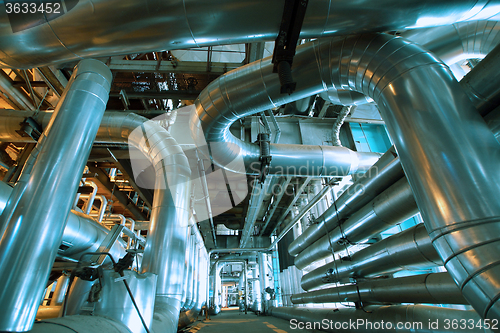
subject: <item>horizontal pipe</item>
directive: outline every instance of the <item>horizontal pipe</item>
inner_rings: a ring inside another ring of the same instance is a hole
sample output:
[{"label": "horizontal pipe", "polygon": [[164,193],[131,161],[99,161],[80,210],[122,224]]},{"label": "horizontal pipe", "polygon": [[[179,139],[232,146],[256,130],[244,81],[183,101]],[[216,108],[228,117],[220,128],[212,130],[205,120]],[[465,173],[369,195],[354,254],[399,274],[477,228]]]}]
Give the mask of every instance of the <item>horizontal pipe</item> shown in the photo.
[{"label": "horizontal pipe", "polygon": [[290,244],[288,250],[291,256],[295,256],[312,244],[324,235],[327,230],[329,231],[338,226],[339,222],[347,216],[371,201],[375,197],[405,175],[394,147],[391,147],[372,167],[336,200],[335,204],[330,206],[322,215],[315,219],[313,223],[297,238]]},{"label": "horizontal pipe", "polygon": [[317,268],[302,276],[301,285],[304,290],[309,290],[318,288],[326,284],[344,281],[349,278],[365,277],[383,274],[388,274],[403,270],[415,270],[438,266],[443,264],[439,256],[434,248],[423,223],[421,223],[380,241],[361,250],[342,260],[338,260]]},{"label": "horizontal pipe", "polygon": [[369,203],[361,208],[348,219],[338,227],[321,238],[303,251],[296,257],[294,262],[298,269],[302,269],[316,261],[321,260],[344,248],[348,243],[357,243],[362,241],[392,227],[397,224],[403,222],[419,212],[410,187],[405,177],[403,177]]},{"label": "horizontal pipe", "polygon": [[[170,50],[239,43],[249,43],[259,41],[274,41],[281,21],[283,1],[258,0],[249,2],[242,0],[225,0],[215,3],[192,0],[180,2],[157,2],[153,12],[146,0],[127,1],[117,0],[79,0],[74,7],[67,5],[67,11],[61,18],[38,21],[36,17],[30,22],[11,26],[6,12],[2,11],[0,21],[5,22],[0,30],[0,62],[4,67],[27,68],[39,67],[89,57],[100,57],[165,50]],[[486,19],[498,13],[498,1],[478,2],[471,0],[457,0],[449,2],[431,0],[389,1],[378,7],[367,1],[346,2],[311,0],[308,5],[301,31],[301,38],[312,38],[336,35],[356,34],[369,31],[385,31],[450,24],[457,22]],[[35,58],[31,50],[38,50]],[[358,19],[369,15],[370,19]],[[30,41],[30,47],[26,47],[26,41]],[[166,35],[159,31],[170,31]]]},{"label": "horizontal pipe", "polygon": [[[391,306],[366,306],[362,309],[313,309],[301,307],[287,307],[271,308],[269,312],[276,317],[288,320],[292,329],[299,329],[303,328],[319,330],[334,333],[369,333],[390,332],[394,331],[400,333],[443,333],[456,332],[485,333],[484,326],[478,327],[469,323],[482,323],[481,318],[474,310],[459,310],[440,307],[421,305],[393,305]],[[452,323],[464,323],[470,324],[462,330],[455,329],[455,324],[452,328]]]},{"label": "horizontal pipe", "polygon": [[292,295],[290,300],[295,304],[320,303],[356,302],[383,303],[417,303],[440,304],[469,304],[463,297],[459,289],[449,274],[445,272],[443,273],[434,273],[395,278],[365,280],[361,280],[355,284],[345,285]]}]

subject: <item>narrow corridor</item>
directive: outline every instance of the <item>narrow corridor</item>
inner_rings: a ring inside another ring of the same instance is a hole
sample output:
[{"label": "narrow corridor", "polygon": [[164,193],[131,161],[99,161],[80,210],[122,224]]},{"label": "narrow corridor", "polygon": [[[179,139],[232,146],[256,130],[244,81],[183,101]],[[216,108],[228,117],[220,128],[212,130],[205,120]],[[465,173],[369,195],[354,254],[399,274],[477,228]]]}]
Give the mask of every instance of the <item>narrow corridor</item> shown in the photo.
[{"label": "narrow corridor", "polygon": [[247,333],[252,333],[256,332],[261,333],[291,333],[293,332],[308,333],[322,332],[315,330],[308,330],[292,329],[290,323],[286,320],[270,316],[257,316],[252,311],[245,315],[244,312],[240,312],[237,307],[224,309],[217,315],[212,317],[208,320],[197,321],[197,322],[185,330],[185,332],[192,333],[222,333],[226,332]]}]

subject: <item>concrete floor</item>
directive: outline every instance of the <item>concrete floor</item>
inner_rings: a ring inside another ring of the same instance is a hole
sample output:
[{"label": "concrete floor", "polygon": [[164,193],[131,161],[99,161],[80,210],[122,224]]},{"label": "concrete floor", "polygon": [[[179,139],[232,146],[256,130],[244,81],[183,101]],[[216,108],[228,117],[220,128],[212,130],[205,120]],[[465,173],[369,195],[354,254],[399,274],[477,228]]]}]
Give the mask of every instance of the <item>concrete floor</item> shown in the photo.
[{"label": "concrete floor", "polygon": [[185,332],[194,333],[223,333],[227,332],[246,333],[290,333],[294,332],[307,333],[311,333],[322,332],[315,330],[307,330],[291,329],[290,323],[286,320],[270,316],[258,316],[250,311],[246,315],[237,308],[231,308],[227,309],[223,309],[217,316],[212,316],[210,320],[206,320],[198,321],[187,329]]}]

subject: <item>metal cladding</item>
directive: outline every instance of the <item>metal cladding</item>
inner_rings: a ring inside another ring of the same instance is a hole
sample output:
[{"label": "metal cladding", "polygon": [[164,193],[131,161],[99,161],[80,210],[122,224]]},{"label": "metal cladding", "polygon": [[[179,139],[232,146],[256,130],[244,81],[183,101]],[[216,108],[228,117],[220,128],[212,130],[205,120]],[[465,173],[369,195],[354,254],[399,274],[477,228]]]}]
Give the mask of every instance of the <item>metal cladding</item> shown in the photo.
[{"label": "metal cladding", "polygon": [[2,234],[0,244],[0,262],[3,267],[10,267],[0,275],[2,287],[0,298],[5,310],[0,313],[0,331],[26,331],[32,327],[43,291],[63,235],[66,219],[71,209],[81,176],[107,103],[112,77],[110,70],[101,62],[94,60],[84,60],[76,67],[71,79],[55,111],[55,115],[37,145],[39,153],[26,183],[17,184],[0,218],[0,230]]},{"label": "metal cladding", "polygon": [[402,34],[403,37],[416,43],[429,50],[445,63],[449,64],[453,64],[461,60],[484,57],[496,46],[500,43],[500,25],[498,21],[477,21],[473,22],[463,22],[437,27],[422,29],[410,30]]},{"label": "metal cladding", "polygon": [[138,149],[148,158],[155,169],[156,175],[155,190],[149,234],[146,244],[141,271],[158,274],[155,304],[155,318],[153,322],[153,330],[157,327],[170,332],[176,332],[181,307],[182,293],[184,281],[184,265],[188,233],[190,182],[190,169],[188,161],[181,148],[165,129],[158,124],[145,118],[132,113],[111,112],[104,115],[97,137],[108,142],[127,142]]},{"label": "metal cladding", "polygon": [[[345,260],[330,263],[314,270],[306,274],[302,277],[301,285],[304,290],[309,290],[317,288],[327,283],[335,283],[350,277],[364,277],[387,273],[393,273],[400,270],[409,269],[422,269],[428,267],[435,267],[443,264],[432,244],[427,232],[423,224],[418,224],[399,233],[382,240],[370,246],[351,255],[351,260]],[[327,281],[323,280],[327,277]],[[332,273],[327,273],[331,270]]]},{"label": "metal cladding", "polygon": [[460,291],[449,274],[445,272],[443,273],[434,273],[417,275],[398,278],[363,280],[354,284],[324,289],[292,295],[290,300],[295,304],[320,303],[355,302],[384,303],[417,303],[440,304],[469,304],[463,297]]},{"label": "metal cladding", "polygon": [[289,245],[288,252],[293,256],[297,255],[323,236],[326,230],[330,231],[337,227],[342,219],[365,205],[395,182],[403,177],[404,173],[394,147],[391,147],[376,163],[345,192],[337,199],[336,203],[328,208],[322,215],[315,219],[314,223]]},{"label": "metal cladding", "polygon": [[321,238],[303,251],[296,257],[294,262],[298,269],[302,269],[316,261],[320,260],[332,255],[332,252],[336,252],[344,249],[346,243],[355,243],[360,242],[406,220],[412,216],[418,213],[418,211],[413,194],[405,177],[403,177],[379,195],[369,203],[357,211],[348,219],[338,227]]},{"label": "metal cladding", "polygon": [[[193,0],[155,2],[155,11],[151,11],[147,0],[79,0],[76,6],[61,16],[38,25],[34,22],[26,24],[31,28],[14,33],[7,14],[4,10],[0,17],[1,26],[0,35],[0,58],[4,66],[31,68],[88,57],[109,56],[163,50],[169,50],[237,43],[247,43],[266,40],[275,41],[277,29],[280,25],[283,2],[262,0],[248,1],[223,0],[216,3]],[[442,1],[428,0],[411,0],[403,2],[392,1],[376,6],[369,0],[350,2],[335,0],[326,1],[310,0],[308,5],[301,31],[300,38],[314,38],[336,35],[355,34],[371,31],[385,31],[434,26],[437,20],[440,25],[452,24],[457,22],[487,19],[498,13],[498,1],[478,2],[474,0],[455,0],[444,5]],[[29,40],[30,47],[25,47]],[[168,35],[161,31],[169,31]]]},{"label": "metal cladding", "polygon": [[[474,310],[464,310],[422,305],[392,305],[390,306],[364,306],[365,311],[353,308],[347,309],[314,309],[302,307],[287,307],[271,308],[270,313],[274,316],[290,321],[292,329],[300,328],[299,323],[303,323],[303,328],[307,322],[316,329],[333,333],[371,333],[395,331],[405,333],[445,333],[456,330],[451,329],[446,323],[463,320],[476,323],[482,319]],[[484,327],[470,327],[465,331],[473,333],[485,333]]]},{"label": "metal cladding", "polygon": [[[279,78],[273,72],[272,56],[230,72],[211,82],[202,92],[195,102],[196,110],[190,120],[191,133],[199,148],[209,143],[211,156],[215,163],[237,173],[258,174],[261,168],[259,145],[242,141],[228,131],[232,123],[241,118],[321,92],[322,88],[318,86],[313,91],[307,87],[300,88],[292,95],[281,94]],[[272,158],[268,173],[278,175],[329,176],[342,176],[365,171],[377,161],[381,154],[356,152],[344,147],[280,144],[270,144],[270,154]],[[315,68],[311,66],[308,56],[297,55],[294,61],[298,68],[305,66],[297,76],[314,73]],[[229,165],[242,156],[245,163],[245,170],[232,169]],[[264,91],[261,87],[268,87]],[[246,85],[246,89],[240,88]]]}]

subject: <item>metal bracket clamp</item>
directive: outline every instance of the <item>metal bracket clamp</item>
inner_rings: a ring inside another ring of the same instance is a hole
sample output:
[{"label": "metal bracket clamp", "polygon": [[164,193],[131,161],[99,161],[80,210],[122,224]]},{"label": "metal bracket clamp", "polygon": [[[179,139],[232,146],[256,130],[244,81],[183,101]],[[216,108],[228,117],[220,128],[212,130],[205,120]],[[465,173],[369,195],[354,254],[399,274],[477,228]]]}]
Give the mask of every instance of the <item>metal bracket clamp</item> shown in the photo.
[{"label": "metal bracket clamp", "polygon": [[306,11],[308,0],[285,0],[285,4],[280,29],[276,39],[272,62],[274,65],[273,72],[279,74],[281,88],[280,92],[290,94],[295,90],[296,82],[293,82],[291,68],[295,54],[296,48]]},{"label": "metal bracket clamp", "polygon": [[259,133],[257,137],[257,141],[260,147],[260,155],[259,159],[261,163],[259,174],[259,181],[262,185],[269,172],[269,168],[272,158],[270,151],[270,134],[266,133]]}]

